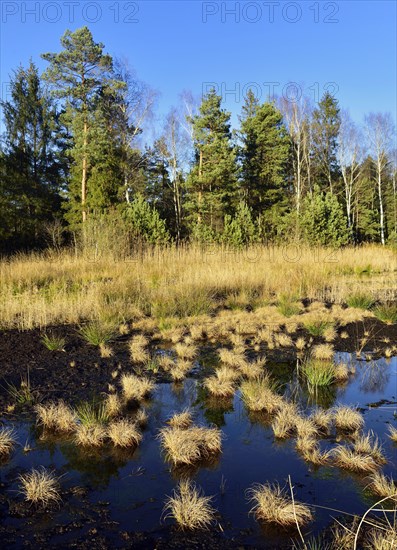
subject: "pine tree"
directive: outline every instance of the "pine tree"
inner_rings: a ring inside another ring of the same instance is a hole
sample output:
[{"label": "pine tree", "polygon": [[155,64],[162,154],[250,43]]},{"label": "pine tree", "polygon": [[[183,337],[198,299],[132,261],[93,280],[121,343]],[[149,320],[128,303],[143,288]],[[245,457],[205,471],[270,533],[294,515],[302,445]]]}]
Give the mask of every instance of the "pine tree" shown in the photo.
[{"label": "pine tree", "polygon": [[195,154],[195,162],[188,178],[189,201],[186,206],[189,210],[192,224],[205,225],[216,231],[222,231],[224,215],[232,212],[236,201],[237,166],[235,150],[231,142],[230,119],[230,113],[221,109],[221,98],[212,89],[203,100],[200,107],[199,114],[192,119]]},{"label": "pine tree", "polygon": [[5,132],[3,138],[4,148],[1,161],[1,196],[0,205],[3,221],[2,237],[12,239],[14,246],[29,245],[37,245],[45,223],[54,219],[60,211],[61,193],[64,186],[67,169],[64,153],[64,145],[58,115],[52,102],[42,88],[37,68],[31,61],[27,69],[20,67],[11,80],[11,99],[1,103],[4,113]]},{"label": "pine tree", "polygon": [[[100,180],[103,191],[114,193],[113,182],[107,182],[111,189],[104,190],[106,177],[98,166],[94,167],[98,160],[93,157],[97,145],[114,147],[108,140],[112,134],[111,120],[105,116],[105,107],[101,104],[117,94],[117,89],[123,87],[123,83],[116,80],[113,75],[112,58],[103,53],[104,44],[94,42],[92,34],[86,26],[73,32],[67,30],[61,39],[61,44],[64,49],[59,53],[46,53],[41,56],[51,64],[43,76],[54,87],[54,93],[57,97],[66,99],[66,118],[73,132],[74,143],[72,153],[74,164],[74,173],[69,204],[71,213],[70,221],[74,220],[73,212],[80,211],[83,223],[86,219],[89,209],[107,202],[102,199],[98,200],[96,186]],[[103,159],[106,165],[112,165],[113,159],[110,151],[107,159]],[[89,181],[93,173],[97,181]],[[77,188],[77,180],[81,181]]]},{"label": "pine tree", "polygon": [[340,111],[337,99],[328,92],[326,92],[313,113],[312,135],[313,139],[313,159],[314,181],[324,190],[328,189],[332,193],[340,175],[340,170],[337,159],[338,137],[341,122],[340,115]]},{"label": "pine tree", "polygon": [[242,179],[241,184],[244,197],[254,214],[268,216],[273,208],[279,209],[282,205],[286,208],[286,191],[288,183],[285,174],[290,148],[290,142],[281,114],[272,103],[266,103],[259,105],[252,92],[248,92],[241,119],[241,136],[242,146],[240,150],[240,155]]}]

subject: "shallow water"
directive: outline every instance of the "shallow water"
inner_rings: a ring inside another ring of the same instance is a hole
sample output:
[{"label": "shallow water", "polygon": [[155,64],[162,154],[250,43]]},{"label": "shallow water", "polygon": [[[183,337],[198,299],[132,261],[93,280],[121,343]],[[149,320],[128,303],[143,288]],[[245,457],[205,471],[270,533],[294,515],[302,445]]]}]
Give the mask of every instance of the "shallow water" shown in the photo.
[{"label": "shallow water", "polygon": [[[14,425],[20,445],[0,468],[0,477],[10,501],[21,499],[17,491],[17,475],[33,467],[45,466],[62,475],[61,484],[63,493],[76,486],[87,489],[86,502],[106,507],[109,530],[150,532],[155,533],[170,529],[171,521],[161,522],[161,516],[165,498],[172,493],[182,473],[172,469],[162,454],[157,433],[172,414],[188,407],[194,411],[196,423],[207,425],[214,423],[221,427],[224,437],[221,455],[208,464],[202,464],[189,472],[207,495],[214,495],[213,504],[218,511],[224,538],[238,537],[247,544],[266,547],[289,545],[294,532],[284,532],[258,524],[249,512],[250,506],[245,492],[253,483],[278,481],[283,486],[290,474],[295,490],[295,498],[315,506],[315,521],[303,532],[315,534],[326,528],[339,513],[325,508],[333,508],[351,514],[361,514],[377,500],[364,490],[367,483],[363,476],[350,474],[332,466],[314,467],[303,460],[295,450],[295,440],[276,441],[270,426],[261,415],[250,414],[245,408],[238,391],[229,401],[208,398],[199,379],[189,378],[179,386],[164,383],[158,384],[151,400],[146,403],[149,420],[142,443],[132,454],[107,448],[91,453],[77,449],[69,439],[45,439],[32,422],[24,421]],[[397,448],[386,435],[389,423],[397,427],[397,358],[369,362],[357,361],[348,354],[338,354],[337,359],[354,362],[356,371],[345,384],[334,386],[313,396],[300,384],[296,364],[266,365],[282,383],[285,393],[298,401],[307,413],[317,404],[329,407],[339,403],[356,405],[364,412],[365,430],[372,429],[381,438],[388,461],[382,471],[388,475],[395,475],[397,460]],[[41,515],[34,519],[34,529],[45,532],[55,522],[67,525],[79,516],[80,496],[68,496],[61,508],[49,515]],[[27,520],[2,513],[2,525],[24,528]],[[335,436],[321,440],[323,450],[335,445]],[[27,441],[34,450],[24,454],[22,447]],[[65,534],[58,539],[67,542],[69,534]],[[57,543],[58,537],[52,537],[51,543]],[[94,512],[93,522],[99,519]],[[112,520],[118,524],[112,528]],[[387,401],[378,406],[381,400]]]}]

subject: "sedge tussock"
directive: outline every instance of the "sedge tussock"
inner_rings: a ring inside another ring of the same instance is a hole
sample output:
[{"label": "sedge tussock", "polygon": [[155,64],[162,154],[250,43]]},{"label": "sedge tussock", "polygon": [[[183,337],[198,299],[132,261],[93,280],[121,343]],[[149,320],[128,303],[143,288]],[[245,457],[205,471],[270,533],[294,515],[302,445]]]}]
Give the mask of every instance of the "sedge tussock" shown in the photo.
[{"label": "sedge tussock", "polygon": [[391,498],[397,499],[397,486],[394,481],[392,477],[389,478],[380,472],[376,472],[369,478],[370,482],[368,486],[372,492],[382,498],[390,497]]},{"label": "sedge tussock", "polygon": [[316,359],[321,360],[328,361],[332,360],[334,355],[334,351],[333,347],[329,344],[321,344],[314,346],[312,350],[312,356]]},{"label": "sedge tussock", "polygon": [[244,380],[240,386],[242,398],[247,408],[253,411],[265,411],[271,414],[280,409],[283,403],[282,397],[275,393],[271,388],[272,383],[269,376],[265,375],[260,378],[254,379]]},{"label": "sedge tussock", "polygon": [[6,427],[0,427],[0,456],[2,457],[6,456],[10,454],[13,448],[16,443],[15,436],[13,429]]},{"label": "sedge tussock", "polygon": [[105,397],[104,404],[108,417],[111,418],[118,416],[121,413],[123,406],[122,402],[118,394],[114,393],[110,394],[109,394]]},{"label": "sedge tussock", "polygon": [[301,454],[304,460],[311,463],[315,465],[322,465],[327,464],[332,454],[331,450],[322,452],[320,448],[319,444],[315,439],[309,438],[303,437],[305,438],[298,438],[296,446],[297,449]]},{"label": "sedge tussock", "polygon": [[195,341],[205,339],[206,335],[206,333],[205,329],[203,325],[194,324],[190,326],[190,335],[194,342]]},{"label": "sedge tussock", "polygon": [[389,437],[392,441],[397,442],[397,430],[394,426],[390,425],[389,427],[388,434]]},{"label": "sedge tussock", "polygon": [[120,447],[129,447],[134,446],[139,444],[142,438],[142,435],[138,429],[135,423],[130,421],[126,419],[121,419],[117,421],[111,422],[108,427],[107,435],[114,445]]},{"label": "sedge tussock", "polygon": [[297,407],[293,403],[283,402],[274,419],[272,423],[272,427],[275,437],[280,439],[284,439],[294,434],[296,426],[296,419],[298,415]]},{"label": "sedge tussock", "polygon": [[215,511],[211,505],[212,497],[207,497],[203,495],[201,490],[191,481],[186,479],[181,481],[177,489],[173,493],[173,495],[166,500],[163,512],[165,519],[170,518],[175,520],[180,528],[188,530],[207,529],[210,525],[214,523],[215,517]]},{"label": "sedge tussock", "polygon": [[266,363],[266,357],[261,357],[251,362],[247,361],[240,365],[239,365],[238,369],[242,376],[244,376],[247,378],[259,378],[264,375],[264,367]]},{"label": "sedge tussock", "polygon": [[378,465],[371,455],[359,453],[348,447],[342,445],[338,445],[333,450],[333,454],[335,461],[335,463],[338,467],[355,472],[361,473],[370,472],[370,473],[374,472],[378,469]]},{"label": "sedge tussock", "polygon": [[297,350],[301,352],[302,351],[305,349],[306,345],[306,341],[304,337],[298,337],[295,342],[295,346]]},{"label": "sedge tussock", "polygon": [[139,377],[135,375],[131,374],[123,374],[121,378],[121,383],[122,387],[123,395],[126,401],[140,401],[147,397],[155,387],[155,383],[149,379],[145,377]]},{"label": "sedge tussock", "polygon": [[254,514],[256,519],[286,527],[298,524],[300,526],[304,525],[312,520],[313,516],[310,508],[306,505],[297,501],[293,502],[291,498],[282,490],[278,484],[271,485],[267,484],[256,484],[248,492],[249,499],[254,504],[250,512]]},{"label": "sedge tussock", "polygon": [[170,372],[171,377],[175,382],[179,382],[183,380],[187,375],[189,371],[192,367],[192,362],[184,359],[179,359],[175,366],[174,366]]},{"label": "sedge tussock", "polygon": [[45,404],[40,404],[36,405],[35,409],[37,416],[37,421],[44,429],[67,433],[74,431],[76,427],[77,415],[69,406],[62,401],[56,402],[58,403],[52,402]]},{"label": "sedge tussock", "polygon": [[171,370],[175,365],[175,363],[173,359],[170,355],[165,354],[161,354],[156,356],[157,364],[158,364],[160,368],[167,372]]},{"label": "sedge tussock", "polygon": [[333,420],[333,415],[332,411],[323,409],[322,408],[318,408],[311,414],[311,418],[319,430],[328,433]]},{"label": "sedge tussock", "polygon": [[333,342],[336,338],[337,337],[337,333],[334,327],[333,326],[329,326],[331,327],[326,328],[323,333],[323,336],[326,342],[329,343]]},{"label": "sedge tussock", "polygon": [[238,368],[242,365],[244,365],[246,361],[244,356],[242,353],[238,353],[232,350],[227,349],[223,348],[218,350],[218,354],[222,363],[231,367]]},{"label": "sedge tussock", "polygon": [[235,391],[235,383],[239,376],[239,372],[227,366],[223,366],[215,370],[215,375],[207,378],[204,382],[204,386],[207,388],[210,393],[216,396],[223,397],[227,397],[233,395]]},{"label": "sedge tussock", "polygon": [[179,357],[183,359],[191,360],[196,356],[197,350],[196,346],[189,344],[180,342],[175,345],[175,351],[178,357]]},{"label": "sedge tussock", "polygon": [[76,444],[85,447],[98,447],[102,446],[105,442],[107,434],[106,427],[101,425],[87,425],[79,424],[76,429],[75,434],[75,438]]},{"label": "sedge tussock", "polygon": [[364,421],[362,414],[354,408],[349,406],[337,406],[334,410],[334,419],[336,427],[337,428],[344,431],[356,431],[362,428]]},{"label": "sedge tussock", "polygon": [[39,469],[33,469],[25,474],[21,474],[19,477],[20,485],[20,492],[24,495],[25,500],[33,504],[45,507],[52,503],[59,503],[61,499],[59,492],[59,479],[50,471],[43,467]]},{"label": "sedge tussock", "polygon": [[336,381],[341,382],[348,380],[349,376],[349,368],[346,362],[340,362],[335,364],[334,371],[334,377]]},{"label": "sedge tussock", "polygon": [[274,336],[275,342],[281,347],[291,347],[293,344],[292,338],[288,335],[284,333],[276,333]]},{"label": "sedge tussock", "polygon": [[380,529],[375,529],[371,530],[367,538],[364,548],[367,550],[390,550],[397,547],[397,525],[388,525]]},{"label": "sedge tussock", "polygon": [[131,338],[129,344],[129,348],[131,360],[135,363],[146,363],[149,359],[149,353],[146,348],[148,344],[148,340],[145,336],[141,334],[137,334]]},{"label": "sedge tussock", "polygon": [[385,464],[387,461],[383,453],[382,446],[378,439],[371,430],[368,434],[365,435],[363,434],[357,437],[353,445],[355,452],[361,454],[367,454],[371,456],[377,463],[381,464]]},{"label": "sedge tussock", "polygon": [[100,354],[101,358],[109,358],[113,356],[113,351],[111,347],[107,344],[103,343],[100,343],[99,346]]},{"label": "sedge tussock", "polygon": [[318,430],[316,425],[312,419],[299,416],[296,416],[295,425],[297,433],[299,437],[313,438],[318,435]]},{"label": "sedge tussock", "polygon": [[175,414],[166,422],[173,428],[186,429],[192,426],[193,422],[193,417],[191,411],[186,409],[180,413]]},{"label": "sedge tussock", "polygon": [[208,428],[194,426],[187,428],[177,428],[171,427],[163,428],[160,432],[160,437],[163,449],[165,450],[167,458],[174,466],[183,465],[190,465],[200,460],[208,458],[213,454],[219,453],[221,449],[221,432],[216,428]]}]

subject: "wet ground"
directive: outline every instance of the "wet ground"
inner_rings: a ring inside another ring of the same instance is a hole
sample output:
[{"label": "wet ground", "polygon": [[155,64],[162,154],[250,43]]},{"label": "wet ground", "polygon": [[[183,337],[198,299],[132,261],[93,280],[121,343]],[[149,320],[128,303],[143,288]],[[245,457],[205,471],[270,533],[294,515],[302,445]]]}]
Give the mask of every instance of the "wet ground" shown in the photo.
[{"label": "wet ground", "polygon": [[[368,482],[364,476],[348,473],[331,465],[315,467],[304,461],[296,451],[294,439],[277,441],[264,415],[248,413],[238,391],[231,400],[211,399],[201,385],[202,372],[210,372],[215,360],[214,345],[204,344],[193,374],[177,386],[159,376],[151,399],[144,404],[150,418],[142,442],[134,452],[116,451],[109,447],[89,452],[79,449],[70,438],[43,437],[29,407],[7,412],[5,408],[10,399],[5,388],[7,382],[17,383],[28,367],[32,384],[42,399],[63,397],[66,401],[74,402],[106,390],[113,370],[118,364],[129,361],[123,338],[114,346],[115,356],[103,360],[95,349],[82,342],[73,328],[68,328],[66,352],[49,352],[39,341],[39,333],[3,333],[0,337],[0,355],[3,383],[1,390],[2,424],[15,427],[19,444],[9,459],[0,464],[0,537],[3,548],[60,548],[291,548],[292,539],[297,540],[295,530],[285,531],[260,525],[249,512],[250,506],[245,492],[253,483],[277,481],[283,485],[291,475],[297,499],[313,506],[315,521],[302,531],[305,536],[316,535],[327,529],[335,517],[341,518],[344,514],[361,514],[377,500],[365,488]],[[282,393],[298,402],[307,415],[316,404],[327,407],[342,403],[355,405],[363,412],[366,430],[373,430],[381,440],[388,460],[382,471],[389,476],[396,473],[397,447],[386,435],[390,423],[397,428],[397,356],[391,359],[377,358],[371,361],[358,361],[354,353],[338,352],[336,357],[355,365],[355,374],[346,382],[311,395],[300,381],[292,354],[276,351],[266,366],[282,385]],[[184,472],[172,469],[162,454],[158,437],[159,430],[173,413],[181,411],[187,407],[193,410],[196,424],[220,426],[224,435],[222,453],[210,463],[201,464],[188,472],[207,495],[213,495],[213,504],[218,512],[217,524],[210,533],[188,534],[179,532],[170,520],[162,520],[162,513],[165,497],[170,495]],[[41,511],[27,506],[18,492],[18,474],[43,465],[61,475],[62,505]],[[330,449],[336,444],[336,433],[321,439],[321,449]]]}]

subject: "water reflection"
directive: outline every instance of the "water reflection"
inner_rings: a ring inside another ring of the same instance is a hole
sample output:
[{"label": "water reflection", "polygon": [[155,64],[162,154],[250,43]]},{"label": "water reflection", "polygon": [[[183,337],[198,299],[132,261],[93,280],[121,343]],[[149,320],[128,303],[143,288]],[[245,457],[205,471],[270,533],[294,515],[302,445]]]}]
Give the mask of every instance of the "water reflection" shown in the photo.
[{"label": "water reflection", "polygon": [[376,392],[383,393],[390,380],[390,373],[391,375],[390,365],[386,365],[381,359],[377,361],[370,361],[363,366],[360,386],[360,390],[366,393],[371,393]]}]

